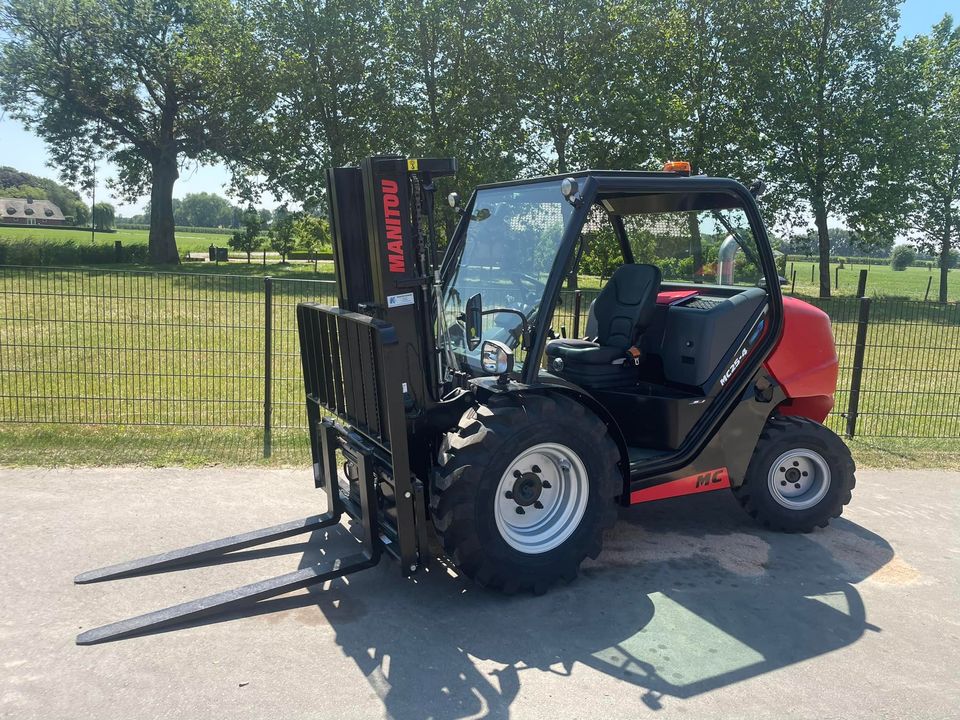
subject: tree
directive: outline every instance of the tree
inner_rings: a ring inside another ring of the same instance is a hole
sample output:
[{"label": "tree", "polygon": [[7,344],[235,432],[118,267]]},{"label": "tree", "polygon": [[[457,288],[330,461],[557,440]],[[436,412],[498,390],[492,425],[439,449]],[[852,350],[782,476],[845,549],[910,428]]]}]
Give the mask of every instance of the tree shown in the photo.
[{"label": "tree", "polygon": [[960,25],[955,26],[951,15],[946,15],[929,33],[906,41],[904,49],[910,63],[915,115],[911,126],[913,142],[908,141],[912,164],[905,187],[909,198],[907,214],[909,227],[918,233],[917,244],[919,249],[937,254],[940,271],[939,286],[939,302],[947,302],[951,250],[960,235]]},{"label": "tree", "polygon": [[104,202],[94,204],[93,213],[93,224],[95,229],[103,231],[112,229],[115,221],[115,210],[112,204]]},{"label": "tree", "polygon": [[869,149],[882,129],[884,119],[878,108],[876,79],[892,46],[898,18],[896,0],[778,0],[766,4],[762,13],[754,13],[757,61],[752,82],[757,82],[760,128],[770,140],[768,173],[771,201],[797,214],[812,212],[818,235],[821,297],[830,297],[829,243],[828,220],[831,214],[842,216],[856,212],[860,194],[881,189],[864,182],[876,160]]},{"label": "tree", "polygon": [[228,243],[231,248],[246,253],[248,264],[250,264],[252,252],[262,247],[262,241],[260,234],[262,227],[258,211],[251,205],[243,212],[243,225],[242,229],[234,233]]},{"label": "tree", "polygon": [[294,223],[293,231],[295,246],[311,254],[314,261],[316,272],[317,262],[317,255],[321,248],[330,244],[330,237],[328,224],[324,219],[308,214],[301,214]]},{"label": "tree", "polygon": [[[464,2],[460,0],[392,0],[387,4],[391,64],[397,96],[395,118],[389,123],[392,142],[408,153],[422,156],[457,157],[459,164],[456,180],[440,180],[467,189],[481,182],[512,179],[522,172],[526,133],[523,128],[523,113],[516,95],[518,88],[506,43],[501,40],[502,3],[498,1]],[[440,245],[451,235],[458,218],[445,203],[440,203]]]},{"label": "tree", "polygon": [[911,246],[906,244],[902,244],[896,246],[891,253],[890,260],[891,266],[894,271],[904,271],[913,264],[916,259],[916,250]]},{"label": "tree", "polygon": [[522,123],[529,128],[529,138],[524,147],[528,157],[528,165],[539,171],[567,173],[577,159],[578,136],[589,130],[591,111],[601,99],[606,86],[607,71],[613,66],[618,52],[619,32],[606,11],[606,3],[560,0],[552,2],[494,0],[489,5],[490,21],[495,24],[495,49],[502,78],[510,80],[512,97],[521,111]]},{"label": "tree", "polygon": [[232,219],[232,206],[226,199],[214,193],[202,192],[198,193],[188,193],[180,200],[178,206],[176,198],[174,211],[176,224],[181,226],[214,227],[230,226]]},{"label": "tree", "polygon": [[[612,149],[605,152],[616,163],[642,167],[651,163],[656,170],[664,160],[679,159],[691,162],[691,173],[735,177],[748,184],[762,172],[761,142],[756,115],[756,91],[750,81],[752,67],[758,60],[752,50],[758,28],[751,21],[752,6],[739,0],[634,0],[619,7],[626,29],[623,49],[614,60],[614,80],[618,84],[611,103],[604,103],[600,112],[601,136]],[[702,268],[702,238],[696,215],[689,213],[690,252],[695,268]]]},{"label": "tree", "polygon": [[91,155],[103,154],[120,168],[113,185],[127,198],[141,197],[149,186],[151,201],[149,260],[155,263],[177,263],[172,196],[181,160],[187,158],[206,163],[218,158],[234,159],[245,155],[241,130],[270,109],[272,92],[261,80],[256,48],[241,7],[227,0],[0,0],[0,103],[46,141],[54,161],[71,184],[88,175]]},{"label": "tree", "polygon": [[14,187],[0,187],[0,196],[6,197],[27,199],[40,200],[47,200],[47,192],[41,188],[25,184]]},{"label": "tree", "polygon": [[286,193],[309,205],[316,205],[324,195],[325,168],[356,162],[373,152],[387,152],[394,148],[390,123],[383,120],[393,109],[382,2],[375,0],[322,0],[313,3],[300,0],[251,0],[260,47],[257,63],[271,72],[267,81],[277,94],[272,112],[243,134],[243,143],[251,149],[244,161],[232,164],[236,181],[244,191],[259,189],[247,173],[251,168],[263,176],[260,185],[278,195]]},{"label": "tree", "polygon": [[294,226],[296,219],[295,215],[288,212],[286,206],[281,206],[274,215],[274,221],[268,233],[271,248],[281,255],[281,262],[286,263],[288,254],[292,251],[295,245]]}]

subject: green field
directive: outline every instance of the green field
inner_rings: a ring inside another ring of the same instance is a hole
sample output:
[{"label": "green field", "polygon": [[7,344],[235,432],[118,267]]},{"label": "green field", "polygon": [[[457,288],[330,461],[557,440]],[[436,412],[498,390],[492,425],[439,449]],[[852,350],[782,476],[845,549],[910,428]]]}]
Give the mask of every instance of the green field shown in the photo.
[{"label": "green field", "polygon": [[[831,290],[835,296],[851,296],[856,294],[859,272],[863,269],[868,270],[867,295],[871,297],[896,297],[923,300],[930,280],[929,300],[938,299],[939,283],[939,268],[911,267],[901,271],[895,271],[888,265],[855,265],[848,263],[837,273],[838,265],[834,262],[831,266]],[[796,270],[796,295],[801,296],[816,296],[819,292],[818,264],[810,262],[787,262],[785,276],[792,281],[792,271]],[[948,301],[960,301],[960,270],[953,269],[949,271],[948,292]],[[839,275],[839,286],[834,290],[834,282]],[[814,272],[814,279],[811,283],[811,268]],[[787,284],[785,291],[790,292],[791,286]]]},{"label": "green field", "polygon": [[[274,275],[272,317],[274,462],[301,462],[306,458],[301,375],[293,310],[300,300],[334,301],[334,284],[312,280],[332,275],[329,263],[317,277],[310,266],[215,266],[187,263],[184,273],[0,268],[0,462],[17,464],[150,463],[155,464],[246,463],[261,453],[264,356],[264,272]],[[858,454],[869,464],[932,466],[955,464],[960,390],[960,370],[954,362],[960,345],[960,306],[877,300],[874,304],[865,360]],[[847,405],[857,314],[857,300],[841,298],[820,304],[831,314],[842,366],[836,412],[828,424],[842,432],[846,422],[839,414]],[[568,326],[572,297],[567,293],[554,324]],[[903,439],[947,434],[954,439]]]},{"label": "green field", "polygon": [[[78,244],[100,244],[113,245],[118,239],[125,244],[148,244],[148,231],[144,230],[120,229],[114,232],[100,232],[92,233],[88,230],[80,230],[36,227],[23,227],[1,226],[0,231],[0,238],[60,241],[72,241]],[[179,253],[208,250],[209,245],[226,246],[229,236],[217,233],[177,232],[176,237]]]},{"label": "green field", "polygon": [[[912,267],[902,271],[893,271],[889,265],[853,265],[848,263],[837,273],[838,263],[831,263],[831,296],[842,297],[856,296],[860,269],[868,270],[867,296],[879,298],[902,298],[916,300],[924,300],[928,282],[932,276],[928,299],[934,301],[938,299],[939,279],[939,268]],[[801,297],[816,297],[819,293],[818,264],[811,262],[787,262],[785,276],[792,281],[794,269],[796,273],[795,289],[789,282],[783,292]],[[960,301],[960,270],[954,269],[949,271],[948,301]],[[602,279],[591,276],[580,276],[579,284],[582,289],[599,289]],[[839,279],[839,285],[834,286],[835,279]],[[811,282],[811,268],[815,272]]]},{"label": "green field", "polygon": [[[838,264],[832,263],[831,268],[831,285],[833,296],[855,296],[860,269],[868,270],[867,294],[872,297],[894,297],[924,300],[928,282],[932,276],[928,299],[937,300],[939,281],[939,268],[913,267],[895,273],[889,265],[859,265],[847,263],[836,275]],[[117,239],[126,244],[147,244],[147,230],[122,229],[112,233],[95,233],[93,240],[89,231],[0,226],[0,238],[46,240],[71,240],[79,245],[93,243],[112,245]],[[815,297],[819,294],[818,264],[811,262],[787,262],[785,275],[791,281],[796,270],[795,288],[788,284],[783,290],[801,297]],[[188,252],[206,252],[210,245],[227,246],[228,236],[214,233],[176,232],[178,249],[182,255]],[[948,296],[949,301],[960,301],[960,271],[950,270]],[[306,268],[299,264],[291,263],[290,268],[274,263],[269,265],[272,252],[267,257],[270,273],[306,272]],[[263,253],[254,253],[254,264],[260,266],[260,270],[241,270],[239,264],[231,263],[229,272],[263,274]],[[602,279],[593,276],[580,276],[578,285],[584,289],[599,289]],[[330,263],[320,263],[321,270],[328,279],[332,279]],[[195,267],[191,263],[183,263],[183,269],[193,272]],[[204,272],[212,271],[206,263],[200,265]],[[839,284],[835,289],[833,283],[838,276]],[[242,254],[231,252],[232,256],[239,258]],[[811,282],[811,269],[815,273]]]}]

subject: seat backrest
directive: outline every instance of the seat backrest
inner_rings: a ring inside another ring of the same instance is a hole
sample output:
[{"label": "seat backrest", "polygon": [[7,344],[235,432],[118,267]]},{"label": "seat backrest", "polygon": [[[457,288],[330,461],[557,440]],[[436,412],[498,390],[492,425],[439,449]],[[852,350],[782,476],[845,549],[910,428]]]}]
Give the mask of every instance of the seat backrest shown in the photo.
[{"label": "seat backrest", "polygon": [[655,266],[643,264],[627,264],[618,268],[598,296],[593,308],[597,323],[597,336],[599,345],[617,347],[627,351],[644,331],[652,320],[661,281],[661,271]]}]

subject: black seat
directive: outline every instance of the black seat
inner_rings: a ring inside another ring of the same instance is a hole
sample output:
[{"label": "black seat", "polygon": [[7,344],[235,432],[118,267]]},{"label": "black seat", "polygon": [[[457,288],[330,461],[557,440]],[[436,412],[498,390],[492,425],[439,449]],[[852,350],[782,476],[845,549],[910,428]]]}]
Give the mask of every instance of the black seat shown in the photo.
[{"label": "black seat", "polygon": [[637,345],[638,340],[652,320],[662,275],[656,266],[641,264],[627,264],[617,269],[594,303],[593,310],[597,324],[597,342],[578,340],[555,340],[548,343],[546,350],[551,370],[575,383],[592,388],[610,388],[636,383],[636,375],[623,369],[628,350]]}]

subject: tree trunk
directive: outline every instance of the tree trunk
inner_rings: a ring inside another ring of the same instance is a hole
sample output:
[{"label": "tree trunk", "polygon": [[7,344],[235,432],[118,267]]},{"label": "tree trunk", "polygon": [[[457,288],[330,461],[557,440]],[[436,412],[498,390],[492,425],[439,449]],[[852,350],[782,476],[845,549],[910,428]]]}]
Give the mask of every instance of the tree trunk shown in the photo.
[{"label": "tree trunk", "polygon": [[943,234],[941,242],[940,267],[939,302],[946,303],[948,296],[948,287],[949,267],[951,243],[952,219],[951,205],[948,199],[945,210]]},{"label": "tree trunk", "polygon": [[176,158],[159,158],[151,167],[152,173],[150,225],[148,244],[148,255],[150,264],[179,264],[179,256],[175,239],[175,229],[172,197],[173,187],[179,175]]},{"label": "tree trunk", "polygon": [[831,298],[830,275],[830,242],[827,224],[827,212],[822,199],[814,202],[815,208],[815,220],[818,236],[819,262],[820,298]]}]

